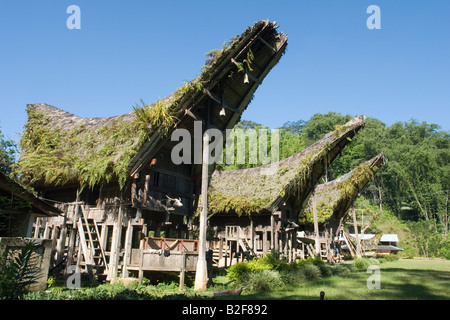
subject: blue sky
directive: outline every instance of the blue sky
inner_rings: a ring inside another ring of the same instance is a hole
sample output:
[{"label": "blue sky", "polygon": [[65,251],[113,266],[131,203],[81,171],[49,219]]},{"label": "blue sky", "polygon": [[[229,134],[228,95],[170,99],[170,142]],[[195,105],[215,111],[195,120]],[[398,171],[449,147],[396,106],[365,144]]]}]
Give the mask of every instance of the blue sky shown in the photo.
[{"label": "blue sky", "polygon": [[[280,30],[288,35],[288,49],[278,65],[268,74],[242,118],[275,128],[288,121],[307,120],[315,113],[338,112],[343,114],[372,116],[388,124],[413,119],[439,124],[444,130],[450,130],[450,1],[363,0],[269,1],[262,0],[220,1],[156,1],[74,0],[8,1],[0,0],[0,129],[7,138],[18,141],[26,121],[26,103],[48,103],[82,117],[105,117],[128,113],[141,98],[148,104],[171,93],[186,81],[196,77],[206,59],[205,52],[222,47],[223,42],[242,32],[257,20],[266,19],[277,21]],[[68,30],[66,8],[73,3],[81,8],[81,30]],[[369,30],[366,26],[367,6],[379,5],[381,12],[381,30]]]}]

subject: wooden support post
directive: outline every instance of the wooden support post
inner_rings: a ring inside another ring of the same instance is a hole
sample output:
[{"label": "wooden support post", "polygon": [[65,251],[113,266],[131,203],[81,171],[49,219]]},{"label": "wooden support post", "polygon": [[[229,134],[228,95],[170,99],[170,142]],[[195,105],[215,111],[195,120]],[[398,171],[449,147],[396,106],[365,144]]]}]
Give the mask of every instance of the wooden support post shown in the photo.
[{"label": "wooden support post", "polygon": [[265,228],[263,231],[263,237],[262,241],[263,253],[267,253],[265,252],[269,251],[267,245],[267,231]]},{"label": "wooden support post", "polygon": [[79,213],[79,204],[80,200],[79,189],[77,189],[76,194],[76,201],[74,210],[74,214],[72,218],[72,223],[71,230],[69,235],[68,252],[67,259],[66,268],[65,272],[67,272],[67,268],[72,265],[73,256],[76,243],[76,239],[77,229],[78,229],[77,224]]},{"label": "wooden support post", "polygon": [[57,255],[56,264],[58,265],[63,259],[67,234],[67,229],[66,222],[69,209],[68,207],[64,213],[63,222],[63,223],[60,229],[60,233],[57,245]]},{"label": "wooden support post", "polygon": [[132,241],[133,227],[131,223],[131,219],[132,218],[128,219],[128,224],[126,233],[125,238],[125,251],[123,261],[123,266],[122,277],[127,277],[129,276],[128,269],[128,265],[129,265],[131,261]]},{"label": "wooden support post", "polygon": [[250,243],[249,245],[252,250],[255,251],[254,244],[255,239],[254,232],[254,228],[253,221],[250,217]]},{"label": "wooden support post", "polygon": [[274,238],[275,228],[274,215],[272,214],[270,218],[270,229],[271,227],[270,234],[271,239],[270,244],[270,249],[273,250],[275,249],[274,244],[275,240]]},{"label": "wooden support post", "polygon": [[361,258],[361,246],[358,233],[358,230],[356,218],[356,211],[353,205],[352,207],[352,211],[354,228],[356,244],[356,254],[357,258]]},{"label": "wooden support post", "polygon": [[184,290],[185,275],[186,267],[186,254],[185,250],[183,250],[182,255],[181,267],[180,272],[179,289],[180,291]]},{"label": "wooden support post", "polygon": [[107,239],[108,227],[106,223],[102,223],[104,224],[100,224],[101,228],[100,235],[100,241],[101,247],[105,249],[107,244]]},{"label": "wooden support post", "polygon": [[227,236],[225,239],[225,258],[224,265],[225,269],[227,266],[227,262],[228,254],[229,252],[231,257],[231,250],[229,250],[229,242]]},{"label": "wooden support post", "polygon": [[49,239],[50,226],[49,222],[45,222],[44,227],[43,239]]},{"label": "wooden support post", "polygon": [[142,282],[143,278],[143,263],[144,241],[146,240],[142,239],[140,242],[139,255],[139,265],[138,278],[139,282]]},{"label": "wooden support post", "polygon": [[37,238],[39,237],[40,221],[42,219],[38,218],[37,217],[35,224],[35,229],[33,234],[33,238]]},{"label": "wooden support post", "polygon": [[202,170],[202,174],[201,197],[202,207],[200,215],[199,232],[199,251],[197,265],[196,269],[195,284],[195,290],[205,290],[207,286],[208,280],[207,266],[206,257],[206,245],[207,213],[208,199],[207,195],[208,191],[209,173],[209,156],[210,152],[209,148],[210,136],[208,130],[205,130],[203,135]]},{"label": "wooden support post", "polygon": [[313,214],[314,222],[315,242],[315,252],[316,256],[320,257],[320,237],[318,223],[317,211],[316,204],[315,192],[313,191],[311,196],[312,198],[312,202]]},{"label": "wooden support post", "polygon": [[222,262],[223,256],[224,244],[224,240],[222,237],[219,241],[219,267],[220,265],[221,260]]},{"label": "wooden support post", "polygon": [[58,230],[58,226],[54,222],[52,229],[52,236],[51,253],[51,265],[53,265],[55,261],[55,250],[57,239]]},{"label": "wooden support post", "polygon": [[123,216],[122,199],[119,205],[119,210],[117,218],[114,225],[112,239],[110,258],[110,266],[109,271],[108,280],[112,280],[117,278],[118,269],[120,253],[120,249],[122,232],[122,224]]},{"label": "wooden support post", "polygon": [[344,240],[348,248],[352,258],[354,258],[355,254],[353,250],[353,247],[351,245],[350,239],[347,239],[347,234],[348,233],[344,232],[343,233]]}]

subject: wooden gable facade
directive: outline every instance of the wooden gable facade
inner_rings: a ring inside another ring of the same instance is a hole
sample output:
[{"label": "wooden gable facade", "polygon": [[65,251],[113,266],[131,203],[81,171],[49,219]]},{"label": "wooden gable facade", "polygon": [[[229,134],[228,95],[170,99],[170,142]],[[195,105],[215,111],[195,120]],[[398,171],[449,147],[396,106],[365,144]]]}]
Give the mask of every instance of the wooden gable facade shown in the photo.
[{"label": "wooden gable facade", "polygon": [[258,87],[269,72],[279,61],[287,46],[287,36],[278,32],[276,24],[268,21],[258,21],[239,36],[232,39],[224,49],[214,51],[199,77],[184,85],[169,96],[150,105],[121,116],[106,118],[81,118],[52,106],[41,104],[27,105],[28,120],[22,141],[23,152],[17,169],[24,180],[38,191],[41,197],[52,201],[65,213],[61,217],[39,219],[35,225],[35,234],[40,237],[53,239],[54,249],[52,264],[53,271],[66,270],[70,265],[85,266],[90,273],[92,268],[114,280],[121,272],[124,277],[137,266],[132,263],[139,260],[132,249],[143,248],[149,237],[174,238],[161,250],[177,248],[178,240],[190,238],[195,230],[192,219],[197,206],[200,189],[201,164],[193,162],[176,165],[171,161],[171,151],[176,142],[171,140],[171,134],[177,129],[187,129],[195,140],[196,121],[202,123],[200,135],[206,128],[230,129],[240,120],[241,113],[246,109]]}]

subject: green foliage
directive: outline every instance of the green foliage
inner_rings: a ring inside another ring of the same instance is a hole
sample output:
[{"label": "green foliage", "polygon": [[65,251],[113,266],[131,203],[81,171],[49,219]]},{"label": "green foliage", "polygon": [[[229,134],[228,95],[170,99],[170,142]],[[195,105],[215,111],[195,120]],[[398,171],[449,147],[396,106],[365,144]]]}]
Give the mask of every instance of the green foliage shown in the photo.
[{"label": "green foliage", "polygon": [[450,260],[450,241],[448,240],[446,240],[441,246],[438,251],[438,256],[442,257],[448,260]]},{"label": "green foliage", "polygon": [[143,106],[139,107],[136,103],[136,107],[133,108],[136,115],[138,119],[138,122],[141,127],[141,129],[150,131],[153,128],[155,128],[161,132],[161,133],[166,134],[171,126],[175,123],[176,118],[170,112],[167,105],[159,101],[154,104],[153,106],[149,107],[141,100]]},{"label": "green foliage", "polygon": [[264,292],[273,290],[277,288],[301,284],[305,281],[313,281],[325,277],[342,274],[347,274],[353,270],[351,266],[325,264],[323,260],[311,257],[294,262],[289,263],[285,260],[281,259],[277,251],[260,258],[255,258],[248,262],[241,262],[233,265],[227,269],[227,278],[231,280],[236,287],[242,287],[252,291]]},{"label": "green foliage", "polygon": [[318,265],[318,267],[321,273],[322,277],[329,277],[333,275],[333,270],[330,264],[324,264],[326,263]]},{"label": "green foliage", "polygon": [[269,203],[269,198],[261,198],[257,197],[249,198],[241,196],[227,196],[222,194],[218,194],[213,197],[209,197],[209,213],[213,214],[221,212],[235,212],[238,216],[245,215],[250,215],[250,214],[258,211],[262,208],[266,208]]},{"label": "green foliage", "polygon": [[306,265],[310,265],[310,264],[318,266],[324,264],[325,262],[319,258],[315,257],[308,256],[306,259],[304,259],[297,261],[297,266],[301,268],[302,267]]},{"label": "green foliage", "polygon": [[246,277],[241,280],[240,286],[250,291],[263,292],[271,291],[283,285],[283,282],[279,272],[274,270],[269,270],[265,269],[260,271],[250,272]]},{"label": "green foliage", "polygon": [[96,185],[108,182],[115,178],[119,181],[120,186],[123,187],[128,176],[128,164],[143,143],[148,139],[151,132],[157,131],[165,135],[176,120],[168,107],[175,105],[177,101],[171,101],[171,105],[157,102],[153,105],[134,108],[135,117],[129,117],[129,119],[115,119],[107,124],[95,129],[87,129],[82,125],[70,129],[63,130],[54,125],[48,115],[28,109],[28,120],[20,143],[23,151],[20,159],[14,168],[16,172],[26,184],[40,183],[56,185],[78,181],[82,187],[88,187],[92,188]]},{"label": "green foliage", "polygon": [[10,300],[11,299],[21,299],[27,290],[27,287],[35,283],[39,268],[36,261],[31,260],[34,249],[34,244],[31,242],[27,242],[15,257],[10,250],[4,250],[0,259],[0,299]]},{"label": "green foliage", "polygon": [[44,292],[33,292],[26,294],[23,298],[26,300],[176,300],[199,299],[206,299],[208,298],[196,294],[186,293],[178,293],[178,284],[160,284],[156,286],[150,285],[145,282],[140,283],[137,280],[129,285],[119,284],[101,284],[97,286],[77,289],[69,289],[65,287],[56,287],[52,290],[48,290]]},{"label": "green foliage", "polygon": [[354,260],[354,264],[353,264],[356,269],[360,271],[365,271],[371,265],[377,264],[381,263],[377,260],[373,258],[367,258],[363,257],[365,258],[357,258]]},{"label": "green foliage", "polygon": [[0,130],[0,172],[1,172],[7,175],[11,172],[12,166],[15,161],[15,156],[17,152],[17,147],[13,140],[6,140],[4,136]]},{"label": "green foliage", "polygon": [[446,257],[446,251],[448,247],[448,240],[441,234],[437,231],[435,229],[434,223],[426,221],[408,221],[406,224],[410,232],[409,236],[410,238],[410,242],[413,246],[417,254],[412,254],[428,257]]},{"label": "green foliage", "polygon": [[319,279],[322,275],[321,269],[316,265],[312,264],[305,264],[301,269],[301,271],[307,280],[315,280]]}]

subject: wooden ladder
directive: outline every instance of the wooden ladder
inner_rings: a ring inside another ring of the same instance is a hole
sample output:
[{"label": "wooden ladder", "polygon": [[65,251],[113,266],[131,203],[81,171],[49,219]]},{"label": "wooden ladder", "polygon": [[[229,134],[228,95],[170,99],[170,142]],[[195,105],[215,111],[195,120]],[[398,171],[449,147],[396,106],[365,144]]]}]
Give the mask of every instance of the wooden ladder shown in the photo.
[{"label": "wooden ladder", "polygon": [[351,238],[347,231],[343,230],[343,232],[344,240],[348,247],[352,258],[354,258],[356,254],[356,250],[355,246],[351,240]]},{"label": "wooden ladder", "polygon": [[244,238],[240,238],[239,240],[239,244],[243,250],[243,252],[247,259],[248,260],[250,261],[255,255],[255,254],[249,245],[247,241],[248,240]]},{"label": "wooden ladder", "polygon": [[95,220],[88,218],[83,205],[81,205],[82,213],[77,223],[82,253],[87,271],[92,275],[92,269],[95,268],[97,276],[101,274],[108,274],[108,266],[104,250],[101,244],[99,233],[98,226]]}]

